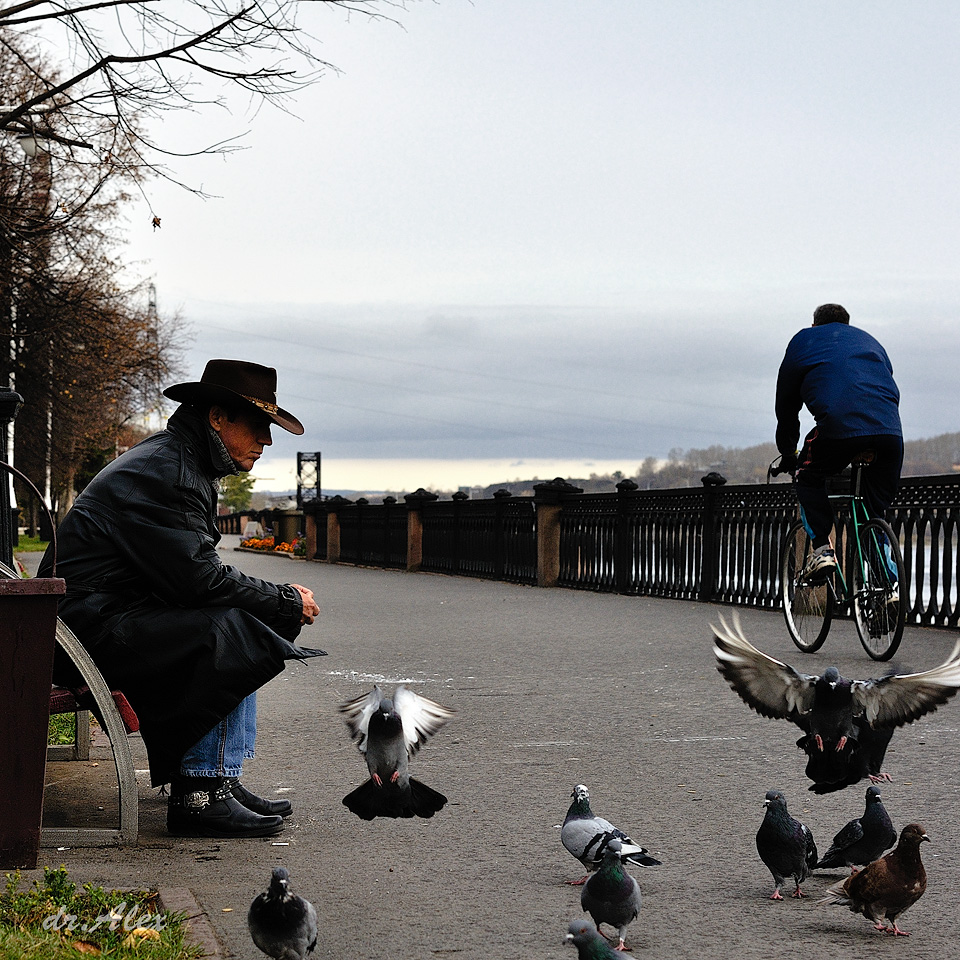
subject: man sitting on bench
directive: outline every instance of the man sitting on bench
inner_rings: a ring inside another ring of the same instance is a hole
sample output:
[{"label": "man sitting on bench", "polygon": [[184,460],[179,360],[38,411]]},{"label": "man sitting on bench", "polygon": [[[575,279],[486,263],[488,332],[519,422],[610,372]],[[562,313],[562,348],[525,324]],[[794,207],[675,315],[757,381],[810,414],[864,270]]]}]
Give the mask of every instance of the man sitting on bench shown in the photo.
[{"label": "man sitting on bench", "polygon": [[[311,591],[297,584],[276,584],[247,576],[219,559],[216,508],[220,478],[251,470],[270,439],[273,423],[298,436],[304,432],[301,422],[276,404],[276,370],[258,364],[234,360],[210,360],[199,381],[172,385],[163,394],[180,403],[164,430],[139,443],[103,469],[82,492],[57,530],[57,572],[68,585],[58,614],[88,650],[111,688],[122,690],[139,717],[154,786],[171,783],[167,821],[169,832],[180,836],[261,837],[279,833],[292,810],[289,801],[260,799],[240,782],[243,760],[253,756],[256,727],[256,690],[283,670],[285,661],[323,654],[294,644],[303,624],[312,624],[320,611]],[[54,680],[63,686],[78,685],[69,662],[56,662]],[[48,576],[52,560],[49,550],[40,567],[40,576]]]}]

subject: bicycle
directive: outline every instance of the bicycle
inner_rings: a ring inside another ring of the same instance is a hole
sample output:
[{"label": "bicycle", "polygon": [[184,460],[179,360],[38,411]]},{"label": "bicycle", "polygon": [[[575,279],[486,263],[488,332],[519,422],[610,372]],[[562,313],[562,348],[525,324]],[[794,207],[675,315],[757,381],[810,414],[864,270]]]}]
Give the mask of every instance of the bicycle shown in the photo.
[{"label": "bicycle", "polygon": [[[898,539],[886,520],[869,517],[861,492],[863,471],[874,458],[869,450],[856,458],[849,468],[828,484],[829,499],[849,502],[849,515],[842,517],[835,509],[836,567],[805,576],[804,569],[814,549],[801,519],[793,522],[784,539],[781,556],[781,593],[786,626],[793,642],[802,651],[812,653],[820,649],[827,637],[834,613],[851,607],[862,646],[871,658],[882,661],[892,658],[901,643],[906,615],[906,575]],[[768,468],[768,479],[781,473],[776,459]],[[844,481],[848,475],[850,479],[849,488],[837,492],[837,480]]]}]

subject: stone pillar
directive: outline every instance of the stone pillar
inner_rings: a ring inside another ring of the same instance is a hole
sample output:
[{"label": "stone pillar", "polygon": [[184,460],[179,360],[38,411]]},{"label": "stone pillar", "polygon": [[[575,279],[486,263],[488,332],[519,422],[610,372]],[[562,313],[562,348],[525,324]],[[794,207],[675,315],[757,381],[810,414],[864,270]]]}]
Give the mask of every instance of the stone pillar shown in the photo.
[{"label": "stone pillar", "polygon": [[718,489],[726,483],[726,479],[718,472],[711,472],[700,479],[704,489],[704,506],[702,520],[701,564],[698,600],[708,602],[715,600],[717,591],[719,540],[716,525],[716,503],[718,495]]},{"label": "stone pillar", "polygon": [[306,550],[305,555],[306,559],[311,560],[316,559],[317,549],[317,520],[316,507],[311,505],[304,518],[304,533],[306,544]]},{"label": "stone pillar", "polygon": [[561,478],[534,485],[537,520],[537,585],[544,587],[555,587],[559,581],[560,571],[560,552],[562,501],[565,496],[582,493],[582,489],[574,486]]},{"label": "stone pillar", "polygon": [[341,553],[339,508],[353,502],[338,494],[326,502],[327,509],[326,524],[326,563],[339,563]]},{"label": "stone pillar", "polygon": [[412,572],[417,572],[421,569],[423,552],[423,530],[422,511],[424,503],[437,500],[439,495],[427,491],[419,487],[416,492],[403,496],[408,508],[407,545],[407,571]]},{"label": "stone pillar", "polygon": [[614,537],[614,545],[615,583],[617,592],[622,594],[630,592],[631,584],[631,563],[633,554],[631,549],[629,503],[639,486],[632,480],[626,477],[616,484],[618,495],[618,509]]}]

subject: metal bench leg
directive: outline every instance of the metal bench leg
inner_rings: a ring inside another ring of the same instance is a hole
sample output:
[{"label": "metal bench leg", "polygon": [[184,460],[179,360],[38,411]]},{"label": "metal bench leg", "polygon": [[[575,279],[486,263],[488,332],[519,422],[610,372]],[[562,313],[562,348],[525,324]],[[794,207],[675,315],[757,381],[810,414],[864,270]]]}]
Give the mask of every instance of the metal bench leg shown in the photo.
[{"label": "metal bench leg", "polygon": [[[58,620],[56,632],[56,640],[74,663],[91,693],[102,717],[105,729],[110,741],[116,766],[119,791],[120,823],[119,830],[87,828],[47,828],[41,832],[41,846],[96,846],[120,843],[135,843],[138,836],[138,799],[137,784],[126,729],[120,716],[110,690],[89,654],[65,624]],[[89,729],[87,735],[87,749],[89,753]]]}]

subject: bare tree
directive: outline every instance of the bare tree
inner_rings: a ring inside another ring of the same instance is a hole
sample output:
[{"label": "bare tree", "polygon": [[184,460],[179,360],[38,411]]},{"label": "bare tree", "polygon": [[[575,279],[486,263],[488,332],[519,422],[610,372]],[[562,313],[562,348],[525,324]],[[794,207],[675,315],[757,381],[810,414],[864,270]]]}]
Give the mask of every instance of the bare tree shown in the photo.
[{"label": "bare tree", "polygon": [[[177,363],[179,334],[177,319],[162,321],[148,298],[145,286],[134,284],[124,276],[119,225],[133,185],[123,165],[111,161],[74,163],[57,151],[41,151],[29,159],[9,137],[0,137],[0,383],[13,387],[27,400],[15,423],[15,460],[43,491],[52,507],[69,504],[74,475],[85,459],[103,449],[116,449],[128,424],[138,422],[159,396],[158,382],[168,377]],[[6,81],[5,93],[29,88],[35,77],[0,47],[0,73]],[[20,502],[35,508],[29,496]]]},{"label": "bare tree", "polygon": [[[272,101],[284,107],[291,95],[320,76],[330,65],[315,53],[316,39],[299,23],[301,16],[319,8],[337,8],[343,13],[385,18],[384,9],[402,7],[407,0],[23,0],[0,7],[0,49],[18,61],[33,80],[12,101],[7,90],[0,97],[0,128],[21,136],[37,136],[74,154],[92,148],[100,163],[111,161],[131,170],[140,167],[172,178],[163,158],[188,153],[221,152],[236,148],[233,139],[178,152],[145,132],[149,122],[173,110],[196,110],[226,103],[232,88],[257,101]],[[59,66],[56,71],[37,68],[44,55]]]}]

